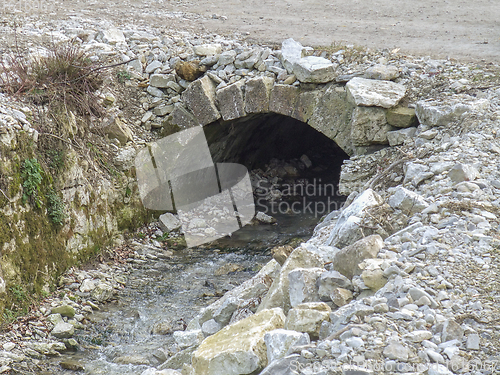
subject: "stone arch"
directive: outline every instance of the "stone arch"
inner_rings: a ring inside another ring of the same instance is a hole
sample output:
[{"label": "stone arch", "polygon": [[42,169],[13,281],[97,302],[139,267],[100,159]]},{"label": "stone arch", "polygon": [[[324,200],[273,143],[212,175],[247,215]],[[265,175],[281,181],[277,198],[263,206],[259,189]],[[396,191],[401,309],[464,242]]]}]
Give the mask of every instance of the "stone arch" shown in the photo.
[{"label": "stone arch", "polygon": [[206,74],[189,85],[182,95],[182,103],[178,104],[172,114],[172,123],[183,129],[195,126],[205,126],[219,120],[230,121],[254,114],[276,113],[302,121],[331,139],[349,156],[368,153],[388,145],[388,132],[395,130],[388,122],[388,108],[395,107],[405,94],[404,87],[393,82],[369,80],[355,77],[356,82],[344,84],[332,82],[324,84],[302,83],[291,85],[275,83],[274,78],[261,76],[243,79],[229,85],[217,84],[216,78]]}]

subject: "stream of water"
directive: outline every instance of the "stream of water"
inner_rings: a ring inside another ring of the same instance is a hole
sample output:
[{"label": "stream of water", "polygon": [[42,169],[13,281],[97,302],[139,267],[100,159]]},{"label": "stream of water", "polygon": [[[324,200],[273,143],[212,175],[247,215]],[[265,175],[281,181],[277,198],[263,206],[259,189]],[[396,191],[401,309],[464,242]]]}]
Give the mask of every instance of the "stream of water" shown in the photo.
[{"label": "stream of water", "polygon": [[[227,291],[247,280],[256,274],[261,267],[271,259],[270,248],[274,245],[286,242],[292,238],[308,239],[318,220],[314,215],[295,215],[275,214],[278,224],[247,226],[227,238],[217,241],[217,249],[212,246],[177,251],[172,258],[152,260],[144,264],[134,264],[128,275],[127,285],[120,293],[116,302],[105,305],[100,311],[95,311],[89,318],[91,322],[75,335],[83,350],[54,358],[46,362],[47,370],[46,374],[74,374],[74,371],[62,370],[59,366],[59,362],[67,360],[76,360],[85,366],[85,374],[128,375],[139,375],[150,366],[158,366],[169,356],[174,345],[172,334],[158,334],[162,326],[181,326],[189,321],[204,307],[213,302]],[[228,263],[238,265],[238,271],[216,276],[217,270]]]}]

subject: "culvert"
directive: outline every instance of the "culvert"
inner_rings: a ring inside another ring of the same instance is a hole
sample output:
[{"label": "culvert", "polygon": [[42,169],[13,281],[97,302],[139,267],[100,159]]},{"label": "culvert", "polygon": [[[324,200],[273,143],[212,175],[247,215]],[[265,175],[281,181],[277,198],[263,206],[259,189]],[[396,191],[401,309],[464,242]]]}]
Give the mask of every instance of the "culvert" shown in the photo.
[{"label": "culvert", "polygon": [[333,141],[307,124],[294,118],[274,113],[261,113],[247,116],[230,121],[217,121],[208,125],[203,128],[214,163],[237,163],[245,166],[250,172],[257,217],[261,223],[274,224],[269,226],[248,226],[233,234],[231,239],[220,240],[215,243],[216,246],[242,246],[249,242],[263,244],[271,246],[293,238],[305,238],[311,234],[314,226],[323,215],[340,208],[345,198],[338,193],[338,184],[342,162],[349,156]]}]

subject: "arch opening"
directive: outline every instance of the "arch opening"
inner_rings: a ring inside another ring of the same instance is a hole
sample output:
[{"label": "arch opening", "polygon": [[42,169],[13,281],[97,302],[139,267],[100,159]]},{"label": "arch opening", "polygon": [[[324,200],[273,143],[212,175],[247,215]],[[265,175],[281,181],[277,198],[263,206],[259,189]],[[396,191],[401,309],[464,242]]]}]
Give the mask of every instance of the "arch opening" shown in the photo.
[{"label": "arch opening", "polygon": [[[305,123],[290,117],[274,113],[252,114],[232,121],[218,121],[205,126],[204,130],[212,157],[215,163],[231,162],[245,165],[250,172],[257,212],[262,212],[277,220],[275,225],[262,225],[250,226],[233,234],[230,246],[244,243],[246,247],[253,242],[271,246],[288,242],[293,238],[308,238],[321,217],[340,207],[346,198],[338,194],[338,184],[342,162],[349,157],[334,141]],[[224,240],[218,240],[216,245],[220,246]]]}]

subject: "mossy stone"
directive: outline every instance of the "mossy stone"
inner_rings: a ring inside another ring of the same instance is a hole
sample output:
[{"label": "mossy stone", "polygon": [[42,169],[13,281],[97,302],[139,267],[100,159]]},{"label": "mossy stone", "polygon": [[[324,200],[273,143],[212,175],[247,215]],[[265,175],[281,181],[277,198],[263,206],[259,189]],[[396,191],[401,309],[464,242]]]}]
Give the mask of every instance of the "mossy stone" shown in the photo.
[{"label": "mossy stone", "polygon": [[62,316],[73,318],[75,315],[75,310],[72,306],[68,305],[63,305],[55,307],[51,310],[51,314],[55,314],[57,313],[61,315]]}]

